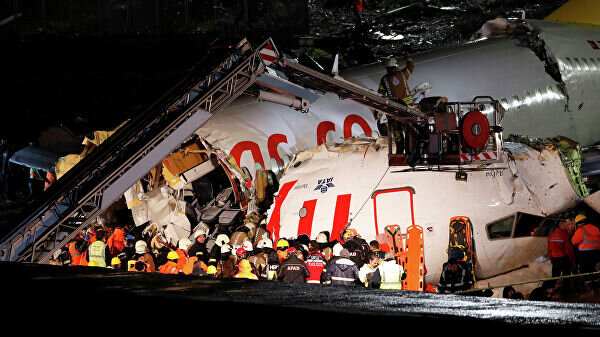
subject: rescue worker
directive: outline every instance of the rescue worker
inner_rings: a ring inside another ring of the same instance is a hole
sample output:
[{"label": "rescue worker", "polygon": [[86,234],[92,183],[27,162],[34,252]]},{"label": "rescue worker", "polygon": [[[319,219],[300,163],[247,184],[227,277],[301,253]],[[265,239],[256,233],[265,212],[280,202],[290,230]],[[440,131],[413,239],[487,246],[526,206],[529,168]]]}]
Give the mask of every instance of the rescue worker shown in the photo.
[{"label": "rescue worker", "polygon": [[185,266],[189,261],[188,253],[188,249],[191,244],[190,240],[186,238],[181,238],[178,243],[178,247],[176,251],[179,256],[178,263],[178,268],[179,272],[183,272],[183,269]]},{"label": "rescue worker", "polygon": [[308,268],[311,276],[307,279],[307,283],[316,284],[320,284],[321,280],[321,276],[327,262],[327,261],[321,251],[319,244],[315,241],[311,241],[309,245],[309,249],[310,251],[307,258],[305,262]]},{"label": "rescue worker", "polygon": [[220,259],[217,264],[217,270],[216,277],[227,278],[231,278],[235,275],[234,270],[236,263],[236,256],[231,253],[231,246],[228,244],[223,244],[220,248],[221,253],[220,255]]},{"label": "rescue worker", "polygon": [[55,167],[56,166],[52,165],[49,171],[46,172],[46,177],[44,187],[44,191],[48,189],[55,181],[56,180]]},{"label": "rescue worker", "polygon": [[148,247],[146,242],[142,240],[138,240],[135,245],[135,255],[133,256],[133,260],[142,262],[148,265],[150,272],[156,272],[156,265],[154,256],[148,252]]},{"label": "rescue worker", "polygon": [[88,253],[87,257],[88,261],[96,261],[100,267],[105,267],[109,266],[112,258],[109,247],[106,245],[107,237],[106,238],[107,233],[102,230],[98,230],[95,234],[96,241],[89,245],[88,249]]},{"label": "rescue worker", "polygon": [[369,246],[365,240],[361,238],[355,229],[349,228],[344,232],[343,237],[344,244],[343,242],[342,246],[350,252],[350,259],[356,264],[359,269],[365,264],[366,260],[367,253],[370,251]]},{"label": "rescue worker", "polygon": [[[595,226],[590,223],[586,216],[582,214],[578,214],[574,221],[577,227],[577,228],[571,240],[572,245],[577,248],[577,263],[580,273],[590,273],[596,271],[596,264],[598,261],[598,257],[600,246],[600,230]],[[598,277],[595,275],[591,275],[584,278],[585,285],[591,287],[594,291],[598,291]]]},{"label": "rescue worker", "polygon": [[121,227],[116,227],[114,231],[110,236],[107,241],[107,244],[111,252],[112,257],[113,256],[117,256],[124,249],[125,245],[125,232],[123,228]]},{"label": "rescue worker", "polygon": [[407,276],[402,266],[398,265],[392,252],[387,252],[385,255],[385,260],[376,269],[373,276],[372,282],[373,288],[386,289],[395,289],[399,290],[402,289],[402,282]]},{"label": "rescue worker", "polygon": [[316,236],[316,241],[320,246],[321,251],[327,260],[328,260],[333,256],[332,247],[331,245],[330,245],[328,232],[321,232]]},{"label": "rescue worker", "polygon": [[177,274],[179,273],[178,262],[179,258],[179,254],[175,251],[171,250],[168,254],[167,257],[168,261],[164,264],[159,267],[159,272],[163,274]]},{"label": "rescue worker", "polygon": [[473,285],[473,281],[470,272],[466,266],[462,264],[460,264],[456,258],[450,258],[447,262],[443,264],[442,271],[440,275],[440,279],[438,289],[438,293],[445,293],[447,292],[452,293],[459,291],[468,290]]},{"label": "rescue worker", "polygon": [[87,242],[83,238],[83,234],[78,233],[74,240],[68,244],[68,249],[71,257],[71,261],[70,265],[73,266],[83,265],[87,264],[87,257],[86,259],[87,251]]},{"label": "rescue worker", "polygon": [[188,254],[191,257],[197,257],[201,262],[208,263],[209,258],[209,254],[206,245],[206,232],[203,230],[197,230],[194,234],[194,238],[195,242],[189,247]]},{"label": "rescue worker", "polygon": [[34,182],[36,181],[45,181],[40,174],[37,169],[33,168],[31,168],[30,167],[28,184],[30,196],[33,196],[36,189],[37,183]]},{"label": "rescue worker", "polygon": [[322,272],[321,281],[322,284],[330,284],[330,280],[326,280],[325,277],[327,271],[332,264],[336,261],[341,258],[340,254],[343,248],[341,244],[338,241],[332,248],[332,256],[327,262]]},{"label": "rescue worker", "polygon": [[[552,264],[552,277],[562,276],[570,275],[576,263],[574,250],[567,230],[569,225],[567,221],[561,221],[558,228],[555,229],[547,238],[547,252]],[[562,297],[568,297],[571,292],[571,279],[563,279]],[[555,280],[549,282],[549,287],[554,288],[556,284]]]},{"label": "rescue worker", "polygon": [[340,258],[336,260],[328,266],[324,278],[325,282],[327,282],[333,285],[337,285],[352,286],[356,285],[359,279],[358,272],[358,268],[354,262],[350,258],[350,253],[347,249],[343,248],[340,252]]},{"label": "rescue worker", "polygon": [[294,247],[290,247],[287,251],[287,258],[283,261],[282,261],[278,271],[278,279],[284,282],[289,283],[305,283],[307,278],[311,276],[310,272],[305,262],[303,261],[296,255],[297,251]]},{"label": "rescue worker", "polygon": [[209,255],[208,265],[217,265],[218,261],[220,261],[221,257],[221,252],[224,245],[225,245],[229,246],[229,250],[231,250],[230,246],[229,245],[230,240],[228,236],[225,234],[219,234],[215,240],[215,246],[217,247],[213,247],[210,252]]},{"label": "rescue worker", "polygon": [[355,21],[356,27],[358,28],[362,28],[363,24],[363,8],[366,2],[367,1],[361,0],[353,0],[353,10]]},{"label": "rescue worker", "polygon": [[116,270],[120,270],[121,268],[121,260],[117,257],[113,257],[111,260],[111,264],[109,268],[115,269]]},{"label": "rescue worker", "polygon": [[380,249],[380,246],[378,241],[376,240],[372,240],[369,244],[371,253],[373,253],[377,255],[380,261],[381,260],[385,260],[385,252]]},{"label": "rescue worker", "polygon": [[279,239],[277,243],[277,253],[279,257],[280,261],[280,263],[287,258],[287,251],[290,246],[287,240],[283,239]]},{"label": "rescue worker", "polygon": [[216,278],[217,269],[214,265],[209,265],[206,271],[206,274],[210,277]]},{"label": "rescue worker", "polygon": [[[408,80],[414,69],[414,63],[410,57],[405,56],[404,61],[400,64],[397,59],[392,57],[385,62],[386,74],[381,78],[378,90],[378,93],[391,98],[402,104],[409,105],[413,104],[413,101],[408,84]],[[403,154],[406,150],[404,134],[401,129],[405,127],[395,120],[389,121],[391,129],[395,131],[394,136],[394,140],[396,144],[396,154]],[[378,129],[381,135],[388,136],[388,129],[378,112],[374,110],[374,116],[377,121]]]},{"label": "rescue worker", "polygon": [[[256,249],[252,248],[252,244],[249,240],[244,243],[244,248],[249,255],[248,259],[253,269],[257,274],[260,278],[266,278],[265,268],[266,269],[267,260],[263,253],[262,248],[257,247]],[[261,240],[259,244],[263,241]]]},{"label": "rescue worker", "polygon": [[378,267],[380,263],[379,257],[375,252],[370,252],[368,259],[368,263],[365,263],[359,270],[359,280],[367,287],[372,286],[372,282],[374,274]]},{"label": "rescue worker", "polygon": [[385,64],[387,74],[381,78],[378,90],[379,93],[385,96],[394,98],[405,103],[407,105],[413,104],[413,99],[408,84],[408,79],[413,72],[415,67],[413,60],[409,57],[405,55],[404,62],[400,63],[393,57],[387,60]]},{"label": "rescue worker", "polygon": [[254,280],[259,280],[258,276],[253,273],[252,272],[252,267],[250,263],[247,259],[243,259],[238,263],[238,267],[239,271],[238,273],[234,275],[234,278],[242,278]]}]

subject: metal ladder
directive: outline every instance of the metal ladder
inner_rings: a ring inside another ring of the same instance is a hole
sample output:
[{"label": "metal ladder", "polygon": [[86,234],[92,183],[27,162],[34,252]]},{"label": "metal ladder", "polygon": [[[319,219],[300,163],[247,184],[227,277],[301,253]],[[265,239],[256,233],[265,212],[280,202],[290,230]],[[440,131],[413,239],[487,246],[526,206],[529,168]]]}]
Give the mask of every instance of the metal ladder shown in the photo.
[{"label": "metal ladder", "polygon": [[415,121],[423,121],[427,116],[419,110],[399,103],[366,88],[361,87],[340,78],[332,77],[287,59],[280,59],[277,63],[290,82],[309,88],[331,93],[337,94],[340,99],[348,99],[355,102],[386,114],[388,118],[406,122]]},{"label": "metal ladder", "polygon": [[270,38],[254,50],[244,38],[225,60],[207,72],[206,68],[194,67],[187,76],[140,115],[128,122],[89,155],[85,157],[44,193],[40,194],[24,212],[29,215],[0,240],[0,260],[37,263],[47,263],[55,252],[59,250],[75,237],[77,233],[92,223],[99,214],[121,196],[131,186],[142,177],[207,121],[211,116],[230,103],[247,89],[265,69],[265,65],[258,52],[269,45],[279,59],[279,54]]}]

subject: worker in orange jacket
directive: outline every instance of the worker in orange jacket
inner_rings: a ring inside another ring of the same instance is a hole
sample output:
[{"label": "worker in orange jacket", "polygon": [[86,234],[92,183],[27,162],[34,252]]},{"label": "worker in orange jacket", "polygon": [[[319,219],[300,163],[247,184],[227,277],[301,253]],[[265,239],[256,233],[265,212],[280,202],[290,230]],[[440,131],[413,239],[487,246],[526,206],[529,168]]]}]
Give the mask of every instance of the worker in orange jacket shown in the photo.
[{"label": "worker in orange jacket", "polygon": [[163,274],[178,274],[179,272],[178,264],[179,256],[177,252],[175,251],[170,251],[167,256],[168,261],[164,264],[159,267],[159,272]]},{"label": "worker in orange jacket", "polygon": [[242,259],[238,264],[239,272],[233,276],[235,277],[233,278],[242,278],[254,280],[258,280],[258,276],[253,273],[252,272],[252,267],[250,263],[247,259]]},{"label": "worker in orange jacket", "polygon": [[179,240],[178,248],[176,251],[179,257],[178,262],[178,268],[179,272],[183,272],[184,267],[188,264],[189,260],[188,251],[189,246],[191,245],[191,241],[187,238],[183,238]]},{"label": "worker in orange jacket", "polygon": [[116,256],[121,252],[122,252],[125,246],[125,233],[123,228],[121,227],[116,227],[112,235],[111,234],[108,240],[107,239],[107,244],[110,250],[112,256]]},{"label": "worker in orange jacket", "polygon": [[[561,221],[558,228],[557,228],[547,237],[547,243],[548,257],[550,258],[552,265],[552,277],[562,276],[570,275],[576,263],[574,250],[570,240],[568,231],[569,223],[568,221]],[[562,293],[563,297],[571,296],[571,279],[564,279],[563,284]],[[556,284],[556,280],[548,282],[548,286],[554,288]]]},{"label": "worker in orange jacket", "polygon": [[[575,224],[577,225],[577,229],[571,239],[571,243],[577,248],[577,263],[580,273],[587,273],[594,272],[598,257],[600,246],[600,230],[595,226],[590,223],[586,216],[582,214],[578,214],[575,218]],[[592,275],[585,277],[585,284],[592,287],[596,291],[599,285],[598,276]]]}]

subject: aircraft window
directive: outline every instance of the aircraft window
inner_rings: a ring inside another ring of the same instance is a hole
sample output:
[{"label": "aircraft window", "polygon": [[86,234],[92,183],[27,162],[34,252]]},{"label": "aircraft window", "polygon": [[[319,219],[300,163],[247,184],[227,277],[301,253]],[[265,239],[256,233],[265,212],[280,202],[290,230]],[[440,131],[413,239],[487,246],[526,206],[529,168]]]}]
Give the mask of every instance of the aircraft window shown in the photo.
[{"label": "aircraft window", "polygon": [[513,225],[515,216],[511,216],[507,218],[505,218],[490,224],[487,227],[489,239],[493,239],[506,238],[510,238],[512,234]]},{"label": "aircraft window", "polygon": [[558,227],[560,220],[560,219],[545,218],[540,227],[536,231],[534,236],[539,237],[546,237],[550,234]]},{"label": "aircraft window", "polygon": [[543,217],[524,213],[518,213],[517,216],[517,221],[516,221],[514,237],[522,237],[531,236],[539,226],[544,219]]}]

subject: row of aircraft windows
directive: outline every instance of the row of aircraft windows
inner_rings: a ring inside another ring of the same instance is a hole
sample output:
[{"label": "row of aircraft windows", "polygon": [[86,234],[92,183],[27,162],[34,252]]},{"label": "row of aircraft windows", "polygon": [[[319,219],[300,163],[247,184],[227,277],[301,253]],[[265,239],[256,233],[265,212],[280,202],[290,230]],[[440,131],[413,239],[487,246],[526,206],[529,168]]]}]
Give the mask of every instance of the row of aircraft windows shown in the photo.
[{"label": "row of aircraft windows", "polygon": [[502,239],[524,237],[532,236],[541,237],[546,237],[557,227],[561,219],[541,216],[518,212],[519,213],[514,214],[491,223],[486,226],[487,233],[490,240],[497,239]]}]

